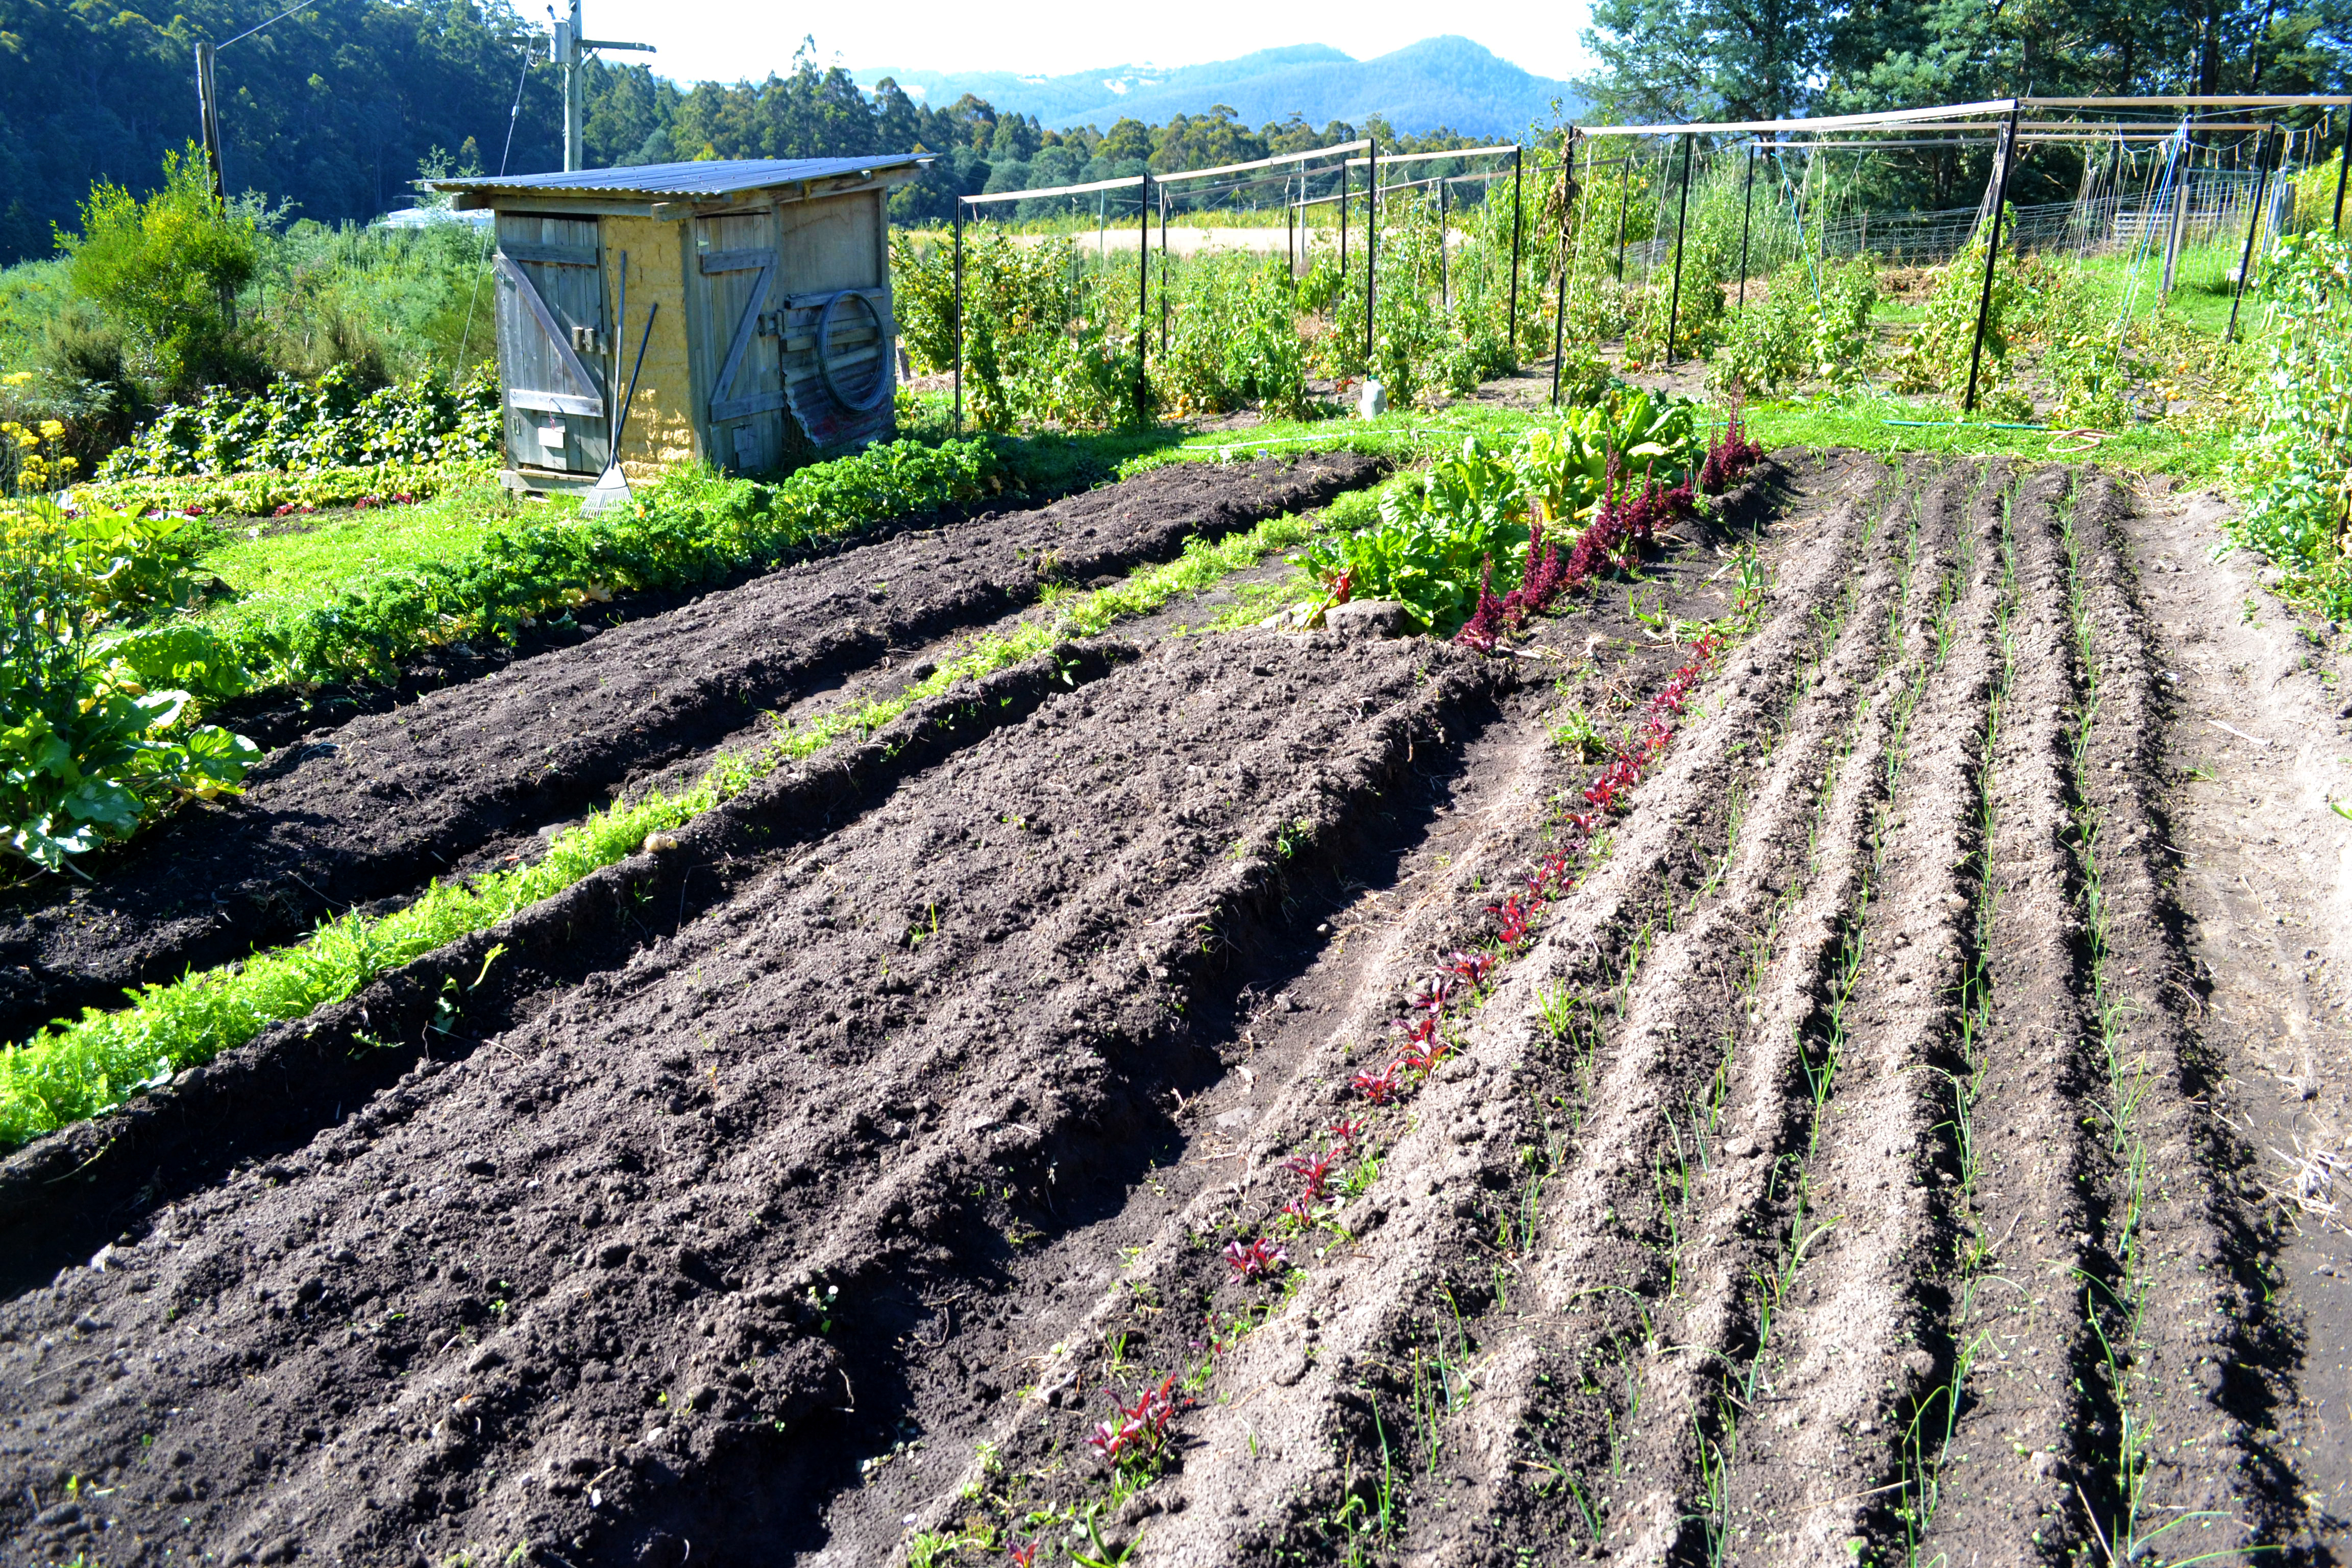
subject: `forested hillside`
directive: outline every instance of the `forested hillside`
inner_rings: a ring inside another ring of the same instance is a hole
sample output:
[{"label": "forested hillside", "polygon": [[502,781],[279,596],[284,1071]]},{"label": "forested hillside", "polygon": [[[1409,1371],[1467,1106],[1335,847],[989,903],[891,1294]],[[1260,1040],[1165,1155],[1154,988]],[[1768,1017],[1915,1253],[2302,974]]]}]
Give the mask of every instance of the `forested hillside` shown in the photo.
[{"label": "forested hillside", "polygon": [[[560,163],[559,90],[543,39],[505,0],[325,0],[220,54],[224,158],[229,188],[253,191],[290,217],[360,222],[406,203],[420,168],[543,170]],[[946,216],[954,194],[1243,159],[1353,137],[1359,126],[1290,120],[1252,131],[1228,110],[1058,133],[971,95],[926,109],[885,79],[869,97],[842,68],[820,69],[809,47],[784,69],[760,79],[683,88],[645,66],[591,64],[585,155],[594,166],[699,158],[819,156],[914,149],[943,153],[942,163],[893,204],[902,219]],[[0,264],[49,254],[53,224],[75,227],[78,207],[98,180],[152,189],[163,151],[184,144],[198,132],[191,58],[197,39],[228,39],[279,8],[268,0],[188,0],[165,26],[100,5],[0,0]],[[1412,144],[1456,145],[1442,129]],[[1393,142],[1387,121],[1365,123]]]}]

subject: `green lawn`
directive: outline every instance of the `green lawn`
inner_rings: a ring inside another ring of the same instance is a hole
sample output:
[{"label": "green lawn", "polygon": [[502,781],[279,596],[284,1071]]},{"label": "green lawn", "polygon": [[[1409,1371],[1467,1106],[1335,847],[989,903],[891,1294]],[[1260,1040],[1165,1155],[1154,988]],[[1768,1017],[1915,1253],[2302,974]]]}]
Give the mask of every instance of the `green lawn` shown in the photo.
[{"label": "green lawn", "polygon": [[[577,501],[566,498],[541,503],[521,503],[491,479],[460,485],[423,503],[378,509],[322,511],[306,519],[231,520],[215,524],[220,542],[202,556],[199,568],[225,580],[236,596],[197,613],[196,623],[223,635],[248,634],[328,603],[345,593],[416,566],[457,558],[474,550],[488,529],[528,505],[538,517],[577,509]],[[304,531],[271,533],[271,529],[301,521],[316,524]]]}]

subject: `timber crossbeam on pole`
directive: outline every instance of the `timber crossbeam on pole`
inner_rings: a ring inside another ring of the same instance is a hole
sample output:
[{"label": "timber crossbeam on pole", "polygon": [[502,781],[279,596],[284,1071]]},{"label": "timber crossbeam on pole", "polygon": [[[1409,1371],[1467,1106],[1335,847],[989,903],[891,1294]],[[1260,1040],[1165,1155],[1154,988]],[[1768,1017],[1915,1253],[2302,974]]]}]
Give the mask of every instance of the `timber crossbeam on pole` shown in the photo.
[{"label": "timber crossbeam on pole", "polygon": [[[1302,152],[1277,155],[1265,159],[1194,170],[1161,174],[1152,176],[1156,184],[1164,185],[1303,162],[1370,147],[1370,139],[1360,140]],[[1350,165],[1361,160],[1349,160]]]},{"label": "timber crossbeam on pole", "polygon": [[1596,137],[1651,136],[1693,133],[1716,134],[1720,133],[1819,130],[1864,130],[1896,127],[1914,122],[2013,113],[2019,100],[2006,99],[1910,110],[1806,119],[1582,127],[1581,134]]},{"label": "timber crossbeam on pole", "polygon": [[1098,191],[1140,187],[1147,176],[1137,174],[1076,184],[1028,190],[959,196],[958,202],[974,205],[1072,195],[1089,194]]},{"label": "timber crossbeam on pole", "polygon": [[2020,100],[2025,107],[2037,108],[2244,108],[2332,107],[2352,105],[2352,95],[2151,95],[2130,97],[2028,97]]},{"label": "timber crossbeam on pole", "polygon": [[[1392,167],[1404,164],[1454,158],[1464,158],[1512,153],[1517,151],[1517,144],[1499,144],[1486,147],[1384,156],[1379,162]],[[1348,167],[1364,167],[1370,160],[1359,158],[1348,160]]]}]

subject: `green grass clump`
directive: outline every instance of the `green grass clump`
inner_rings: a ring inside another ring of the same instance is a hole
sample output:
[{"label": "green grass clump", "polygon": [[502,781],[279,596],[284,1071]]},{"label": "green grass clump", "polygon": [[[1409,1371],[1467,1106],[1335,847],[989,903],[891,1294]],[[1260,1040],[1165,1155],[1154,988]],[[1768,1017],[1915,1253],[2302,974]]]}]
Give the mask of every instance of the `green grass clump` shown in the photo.
[{"label": "green grass clump", "polygon": [[111,1013],[89,1008],[79,1020],[52,1026],[23,1045],[0,1052],[0,1148],[9,1148],[121,1103],[139,1089],[249,1041],[269,1026],[350,998],[382,973],[508,918],[635,851],[648,834],[680,826],[775,773],[852,734],[866,739],[921,701],[1043,653],[1067,637],[1097,634],[1123,618],[1144,614],[1313,535],[1312,521],[1285,515],[1219,542],[1192,538],[1178,561],[1147,568],[1106,589],[1048,602],[1047,613],[1007,634],[979,637],[927,679],[892,696],[843,707],[779,733],[756,752],[720,758],[688,789],[618,803],[557,836],[543,859],[461,882],[436,882],[405,909],[375,919],[352,913],[325,922],[300,943],[138,991],[128,1007]]},{"label": "green grass clump", "polygon": [[618,805],[561,835],[541,861],[461,884],[436,882],[411,906],[376,920],[352,913],[325,922],[305,942],[236,963],[141,988],[132,1005],[112,1014],[89,1009],[79,1022],[55,1026],[0,1056],[0,1147],[10,1147],[122,1102],[135,1090],[250,1040],[269,1026],[346,999],[381,974],[469,932],[486,928],[634,851],[647,833],[675,826],[711,804],[708,781],[683,795]]}]

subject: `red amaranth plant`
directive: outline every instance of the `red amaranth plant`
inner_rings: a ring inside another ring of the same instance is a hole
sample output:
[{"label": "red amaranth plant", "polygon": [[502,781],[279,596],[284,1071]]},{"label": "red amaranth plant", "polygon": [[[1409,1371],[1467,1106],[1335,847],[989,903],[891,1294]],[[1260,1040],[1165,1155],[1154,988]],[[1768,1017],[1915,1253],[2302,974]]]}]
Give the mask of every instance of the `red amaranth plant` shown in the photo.
[{"label": "red amaranth plant", "polygon": [[1403,1071],[1398,1063],[1391,1062],[1376,1070],[1370,1069],[1359,1070],[1352,1081],[1352,1087],[1374,1106],[1381,1105],[1405,1087]]},{"label": "red amaranth plant", "polygon": [[1335,1154],[1327,1152],[1314,1155],[1300,1154],[1286,1162],[1286,1168],[1302,1177],[1305,1184],[1303,1195],[1309,1199],[1319,1199],[1325,1195],[1325,1188],[1329,1173],[1339,1162]]},{"label": "red amaranth plant", "polygon": [[1042,1542],[1034,1541],[1008,1543],[1007,1550],[1008,1561],[1016,1568],[1034,1568]]},{"label": "red amaranth plant", "polygon": [[1519,894],[1511,894],[1500,904],[1488,907],[1488,912],[1498,917],[1496,939],[1505,948],[1515,952],[1529,939],[1534,913]]},{"label": "red amaranth plant", "polygon": [[1738,481],[1747,469],[1765,457],[1764,447],[1748,437],[1743,418],[1744,395],[1735,389],[1722,434],[1711,444],[1699,473],[1699,487],[1708,494],[1719,494]]},{"label": "red amaranth plant", "polygon": [[1237,1240],[1228,1243],[1223,1254],[1236,1279],[1248,1279],[1275,1274],[1288,1262],[1289,1256],[1286,1247],[1267,1237],[1259,1237],[1246,1246]]},{"label": "red amaranth plant", "polygon": [[1475,611],[1455,636],[1456,642],[1482,652],[1491,652],[1497,645],[1502,635],[1515,624],[1510,618],[1506,602],[1497,598],[1491,591],[1494,565],[1492,556],[1486,558]]},{"label": "red amaranth plant", "polygon": [[1441,963],[1441,969],[1444,973],[1474,989],[1482,984],[1493,971],[1498,962],[1495,954],[1484,952],[1473,953],[1458,950],[1447,955]]},{"label": "red amaranth plant", "polygon": [[1176,1373],[1171,1373],[1158,1385],[1146,1389],[1133,1405],[1121,1404],[1116,1390],[1104,1390],[1112,1399],[1114,1415],[1097,1425],[1086,1441],[1101,1458],[1114,1466],[1131,1459],[1150,1457],[1163,1446],[1169,1426],[1181,1406],[1174,1391]]}]

